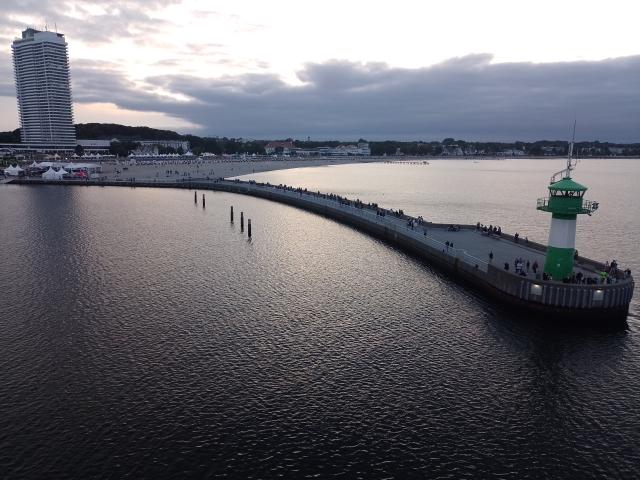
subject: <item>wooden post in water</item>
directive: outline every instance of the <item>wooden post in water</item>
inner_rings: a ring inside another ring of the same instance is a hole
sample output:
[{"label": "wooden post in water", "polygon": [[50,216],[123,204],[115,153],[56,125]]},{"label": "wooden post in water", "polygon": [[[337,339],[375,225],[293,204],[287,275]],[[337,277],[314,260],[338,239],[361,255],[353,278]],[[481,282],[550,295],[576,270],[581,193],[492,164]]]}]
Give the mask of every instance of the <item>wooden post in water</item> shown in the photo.
[{"label": "wooden post in water", "polygon": [[197,204],[197,191],[194,191],[194,203]]},{"label": "wooden post in water", "polygon": [[230,212],[230,220],[232,224],[234,220],[234,218],[233,205],[232,207],[231,205]]},{"label": "wooden post in water", "polygon": [[251,219],[248,219],[248,225],[247,223],[248,231],[248,237],[250,240],[252,236],[251,223]]},{"label": "wooden post in water", "polygon": [[241,215],[240,219],[241,225],[241,232],[244,232],[244,218],[243,213],[241,210]]},{"label": "wooden post in water", "polygon": [[205,202],[205,194],[202,194],[202,203],[203,209],[204,209],[206,205]]}]

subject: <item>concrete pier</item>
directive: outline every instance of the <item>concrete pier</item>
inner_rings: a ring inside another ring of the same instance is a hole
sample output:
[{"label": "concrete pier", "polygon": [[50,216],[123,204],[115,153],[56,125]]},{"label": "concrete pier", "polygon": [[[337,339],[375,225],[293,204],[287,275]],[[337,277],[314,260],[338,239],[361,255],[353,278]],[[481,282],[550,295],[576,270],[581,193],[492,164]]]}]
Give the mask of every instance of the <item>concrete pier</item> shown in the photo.
[{"label": "concrete pier", "polygon": [[[542,279],[541,273],[534,274],[531,268],[523,274],[516,274],[513,265],[515,258],[521,258],[532,265],[535,261],[542,267],[546,250],[546,246],[521,239],[517,243],[513,236],[503,233],[499,236],[491,236],[476,230],[476,225],[458,225],[459,230],[452,231],[449,224],[436,224],[332,195],[273,185],[229,180],[177,182],[134,182],[48,181],[21,179],[14,183],[27,184],[99,185],[194,188],[244,194],[276,201],[321,214],[360,229],[411,252],[466,282],[507,303],[528,309],[585,321],[591,319],[607,322],[626,318],[634,287],[632,276],[618,276],[610,283],[601,283],[600,272],[605,268],[602,263],[581,257],[577,258],[575,270],[594,283],[567,283]],[[508,271],[504,269],[504,262],[511,266]],[[489,252],[493,252],[493,259],[489,259]]]}]

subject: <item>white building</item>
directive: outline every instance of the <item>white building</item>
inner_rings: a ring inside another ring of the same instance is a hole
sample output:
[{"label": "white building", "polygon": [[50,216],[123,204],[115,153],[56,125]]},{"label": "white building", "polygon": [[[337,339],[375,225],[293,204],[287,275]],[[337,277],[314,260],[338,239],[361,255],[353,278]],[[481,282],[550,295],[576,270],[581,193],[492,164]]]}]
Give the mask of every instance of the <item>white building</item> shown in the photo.
[{"label": "white building", "polygon": [[137,142],[142,147],[159,147],[172,148],[176,150],[181,149],[185,152],[190,151],[190,145],[188,141],[184,140],[142,140]]},{"label": "white building", "polygon": [[63,34],[47,31],[43,32],[30,28],[22,32],[22,38],[14,41],[12,45],[15,79],[21,129],[21,142],[35,147],[44,146],[65,149],[73,149],[76,145],[76,137],[73,118],[67,45]]},{"label": "white building", "polygon": [[501,151],[497,152],[497,156],[508,156],[512,157],[519,156],[523,156],[525,155],[525,151],[521,149],[517,149],[513,148],[511,149],[505,149]]},{"label": "white building", "polygon": [[95,153],[96,154],[108,154],[109,152],[112,140],[103,140],[81,139],[77,139],[77,145],[81,146],[85,154]]},{"label": "white building", "polygon": [[356,145],[351,144],[347,145],[340,145],[334,148],[329,150],[328,154],[332,156],[369,156],[370,152],[369,143],[359,143]]}]

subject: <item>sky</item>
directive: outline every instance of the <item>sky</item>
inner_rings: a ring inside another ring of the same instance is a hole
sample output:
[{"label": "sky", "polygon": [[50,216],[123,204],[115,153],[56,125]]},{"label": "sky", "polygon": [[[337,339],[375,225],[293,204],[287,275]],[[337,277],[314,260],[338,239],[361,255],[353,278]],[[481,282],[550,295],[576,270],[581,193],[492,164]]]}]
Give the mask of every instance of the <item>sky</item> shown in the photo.
[{"label": "sky", "polygon": [[69,49],[75,122],[106,122],[174,129],[183,133],[264,139],[270,138],[440,140],[446,137],[469,140],[528,141],[539,139],[566,139],[577,118],[577,139],[640,143],[640,45],[637,34],[640,2],[632,0],[517,0],[377,1],[295,0],[143,0],[139,1],[3,0],[0,24],[0,102],[0,131],[19,127],[11,60],[11,43],[27,26],[64,32]]}]

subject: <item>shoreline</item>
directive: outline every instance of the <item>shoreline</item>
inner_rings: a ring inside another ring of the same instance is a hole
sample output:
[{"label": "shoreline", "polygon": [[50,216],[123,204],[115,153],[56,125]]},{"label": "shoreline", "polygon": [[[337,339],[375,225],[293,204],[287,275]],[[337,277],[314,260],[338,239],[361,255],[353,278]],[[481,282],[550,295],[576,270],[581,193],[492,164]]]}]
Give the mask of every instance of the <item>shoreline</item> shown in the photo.
[{"label": "shoreline", "polygon": [[[146,161],[138,158],[136,164],[129,165],[127,159],[100,162],[89,160],[102,168],[100,179],[104,181],[151,181],[164,182],[185,181],[198,179],[235,178],[256,173],[299,168],[366,163],[396,163],[452,161],[470,161],[479,162],[483,161],[530,160],[551,160],[565,157],[544,156],[540,157],[470,156],[436,156],[432,157],[418,156],[371,156],[369,157],[323,157],[303,158],[295,157],[266,159],[262,157],[242,159],[238,158],[210,158],[194,157],[190,159],[167,159],[163,161]],[[605,160],[609,159],[628,160],[640,159],[640,157],[625,157],[585,158],[581,160]],[[83,163],[82,157],[68,160],[60,160],[61,163]],[[6,177],[6,181],[15,177]]]},{"label": "shoreline", "polygon": [[132,178],[142,181],[149,181],[168,182],[192,179],[237,177],[254,173],[260,173],[277,170],[361,163],[373,163],[380,162],[380,158],[348,157],[342,158],[296,159],[290,158],[283,159],[255,160],[250,159],[244,160],[237,159],[229,160],[216,159],[212,160],[195,159],[191,162],[180,160],[170,160],[146,164],[128,165],[124,163],[117,164],[112,162],[102,164],[102,176],[109,181],[128,180]]}]

